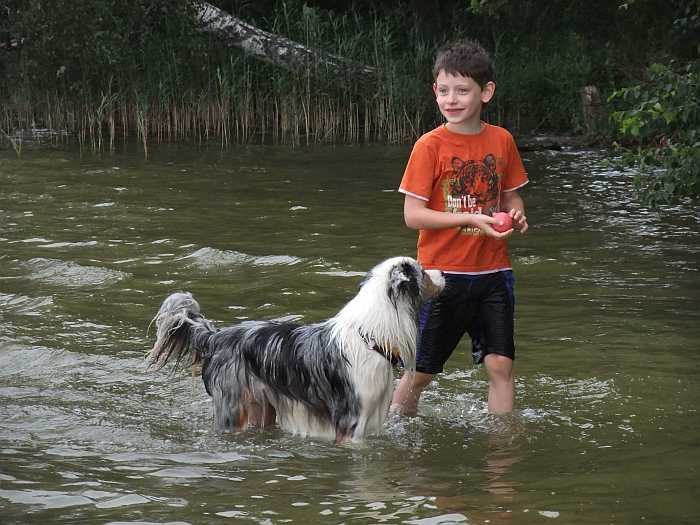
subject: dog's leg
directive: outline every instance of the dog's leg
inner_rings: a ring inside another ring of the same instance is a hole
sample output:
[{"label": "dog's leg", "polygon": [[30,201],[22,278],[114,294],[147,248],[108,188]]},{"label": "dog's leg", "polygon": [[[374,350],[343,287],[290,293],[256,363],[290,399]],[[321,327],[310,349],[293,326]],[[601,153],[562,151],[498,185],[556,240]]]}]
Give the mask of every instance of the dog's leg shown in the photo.
[{"label": "dog's leg", "polygon": [[336,429],[335,443],[338,444],[348,442],[352,439],[350,437],[340,432],[339,429]]},{"label": "dog's leg", "polygon": [[242,430],[246,428],[248,424],[249,416],[248,405],[241,404],[238,409],[238,417],[235,425],[234,430],[238,431]]},{"label": "dog's leg", "polygon": [[335,442],[340,443],[351,442],[358,436],[364,435],[364,423],[358,417],[346,417],[341,418],[336,424],[335,429]]},{"label": "dog's leg", "polygon": [[256,421],[259,420],[261,409],[253,397],[250,389],[246,388],[243,391],[243,395],[238,408],[238,414],[236,430],[242,430],[250,426],[257,426]]},{"label": "dog's leg", "polygon": [[274,425],[276,420],[276,411],[272,404],[266,399],[258,400],[250,389],[244,390],[244,400],[245,406],[243,410],[246,414],[246,427],[258,427],[262,428]]},{"label": "dog's leg", "polygon": [[263,411],[262,426],[266,427],[275,425],[276,421],[276,411],[274,407],[269,403],[265,403],[263,406]]},{"label": "dog's leg", "polygon": [[247,417],[247,425],[250,427],[260,427],[264,426],[264,410],[262,406],[254,400],[251,400],[247,405],[248,410]]},{"label": "dog's leg", "polygon": [[247,420],[247,412],[244,400],[239,397],[237,392],[215,390],[212,395],[214,407],[214,418],[217,429],[222,432],[229,431],[237,431],[244,427]]}]

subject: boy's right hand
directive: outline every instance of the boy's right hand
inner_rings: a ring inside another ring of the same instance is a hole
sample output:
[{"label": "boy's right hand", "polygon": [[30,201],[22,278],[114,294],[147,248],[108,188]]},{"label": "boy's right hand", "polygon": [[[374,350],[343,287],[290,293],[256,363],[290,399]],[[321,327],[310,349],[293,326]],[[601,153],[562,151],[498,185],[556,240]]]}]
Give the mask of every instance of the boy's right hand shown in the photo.
[{"label": "boy's right hand", "polygon": [[512,228],[504,232],[498,232],[490,225],[497,223],[498,221],[492,217],[484,214],[472,214],[474,228],[477,227],[486,235],[496,239],[503,239],[511,235],[514,231]]},{"label": "boy's right hand", "polygon": [[427,201],[406,195],[404,203],[404,217],[407,227],[415,229],[437,229],[461,227],[479,228],[486,235],[496,239],[503,239],[513,234],[513,229],[503,232],[498,232],[490,225],[499,222],[488,215],[463,212],[455,213],[433,210],[427,207]]}]

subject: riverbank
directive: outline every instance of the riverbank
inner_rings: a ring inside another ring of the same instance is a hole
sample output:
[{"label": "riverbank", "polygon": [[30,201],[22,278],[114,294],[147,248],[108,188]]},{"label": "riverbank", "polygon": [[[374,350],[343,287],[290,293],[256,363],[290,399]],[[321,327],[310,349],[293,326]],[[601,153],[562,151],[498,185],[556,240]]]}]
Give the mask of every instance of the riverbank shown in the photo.
[{"label": "riverbank", "polygon": [[[0,150],[13,151],[19,156],[24,152],[50,149],[57,150],[77,146],[81,146],[76,135],[66,131],[39,128],[28,130],[18,130],[9,135],[0,137]],[[521,152],[550,150],[557,151],[568,148],[579,149],[594,147],[610,147],[610,139],[601,135],[596,136],[586,135],[560,135],[540,134],[538,135],[515,136],[516,142]],[[223,151],[247,144],[222,144],[221,140],[213,139],[206,142],[199,142],[196,146],[215,148]],[[128,148],[133,149],[143,149],[143,143],[132,140],[113,145],[112,151]],[[89,146],[87,150],[97,154],[103,152],[96,150],[91,150]],[[257,144],[265,144],[262,142],[250,142],[246,145]],[[187,145],[187,141],[172,143]],[[290,145],[291,148],[300,147],[305,145]],[[413,141],[409,141],[404,144],[408,147]],[[380,143],[370,143],[375,146]]]}]

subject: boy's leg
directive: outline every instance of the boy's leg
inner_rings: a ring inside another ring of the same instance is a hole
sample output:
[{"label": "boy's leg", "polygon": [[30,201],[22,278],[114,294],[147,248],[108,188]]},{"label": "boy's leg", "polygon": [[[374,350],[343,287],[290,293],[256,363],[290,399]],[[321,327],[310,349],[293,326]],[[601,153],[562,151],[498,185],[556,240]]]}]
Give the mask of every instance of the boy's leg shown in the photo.
[{"label": "boy's leg", "polygon": [[445,363],[449,358],[466,329],[466,322],[473,313],[469,309],[469,304],[463,299],[469,287],[469,281],[446,273],[446,287],[436,299],[422,306],[419,318],[419,331],[415,371],[405,371],[394,394],[390,410],[391,412],[409,416],[416,415],[418,402],[422,392],[430,383],[435,375],[442,372]]},{"label": "boy's leg", "polygon": [[415,416],[417,412],[418,401],[423,390],[432,380],[435,375],[414,371],[406,371],[403,375],[395,392],[391,403],[390,412],[406,416]]},{"label": "boy's leg", "polygon": [[513,288],[514,282],[512,270],[494,274],[481,281],[484,286],[479,315],[469,330],[472,337],[473,355],[476,363],[483,362],[489,376],[488,409],[490,413],[499,414],[511,412],[514,404],[514,384],[513,361],[515,355],[514,336],[514,297]]},{"label": "boy's leg", "polygon": [[514,389],[513,360],[508,357],[496,354],[489,354],[484,358],[484,363],[489,376],[488,409],[490,413],[497,414],[501,414],[511,412],[513,408],[514,398]]}]

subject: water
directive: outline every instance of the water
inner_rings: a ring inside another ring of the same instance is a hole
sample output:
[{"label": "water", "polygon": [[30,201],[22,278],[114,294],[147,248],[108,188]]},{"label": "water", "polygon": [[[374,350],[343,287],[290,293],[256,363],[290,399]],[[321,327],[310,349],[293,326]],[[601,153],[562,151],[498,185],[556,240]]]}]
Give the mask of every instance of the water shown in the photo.
[{"label": "water", "polygon": [[224,153],[176,147],[159,149],[148,162],[129,152],[99,159],[69,151],[28,151],[20,162],[8,151],[0,152],[0,510],[1,523],[370,523],[434,525],[452,523],[594,524],[611,523],[695,523],[700,515],[698,423],[700,207],[686,204],[651,212],[630,196],[631,175],[604,166],[605,151],[540,152],[524,156],[532,182],[523,192],[532,229],[511,242],[517,281],[517,411],[510,417],[494,418],[485,413],[486,373],[471,365],[467,344],[461,345],[441,378],[428,388],[418,418],[388,420],[384,432],[360,445],[339,445],[293,437],[276,429],[236,434],[216,434],[211,425],[211,405],[199,379],[167,374],[145,374],[143,356],[155,338],[148,325],[163,298],[173,290],[192,290],[207,316],[221,326],[244,319],[290,319],[308,323],[332,316],[354,293],[365,271],[382,258],[415,252],[415,234],[402,225],[402,197],[395,192],[408,152],[405,148],[353,147],[294,149],[251,146]]}]

